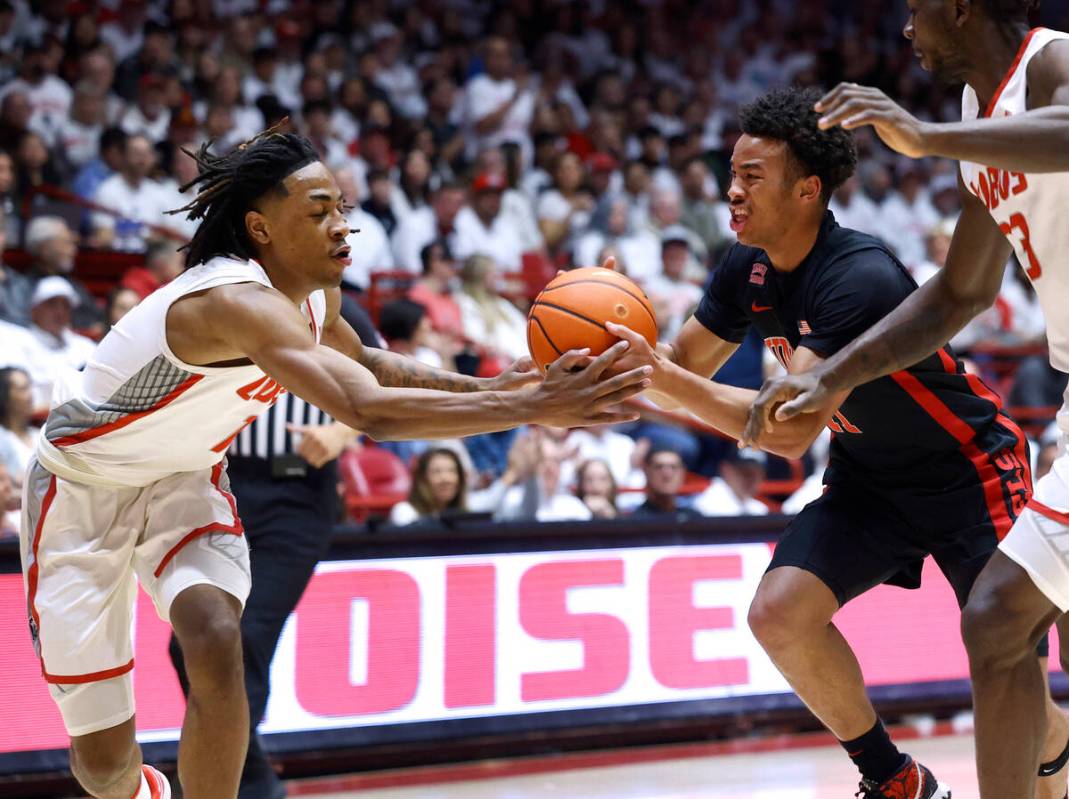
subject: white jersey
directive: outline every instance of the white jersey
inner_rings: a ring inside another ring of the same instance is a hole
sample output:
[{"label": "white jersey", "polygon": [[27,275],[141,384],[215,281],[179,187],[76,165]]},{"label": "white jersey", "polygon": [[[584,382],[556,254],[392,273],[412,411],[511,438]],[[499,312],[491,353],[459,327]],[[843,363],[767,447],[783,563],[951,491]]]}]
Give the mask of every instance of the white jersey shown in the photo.
[{"label": "white jersey", "polygon": [[[1069,172],[1036,174],[1012,173],[962,160],[960,167],[965,187],[983,202],[1010,242],[1033,285],[1045,316],[1051,363],[1058,370],[1069,371],[1069,315],[1065,311],[1069,300],[1069,228],[1064,215],[1069,206]],[[1052,41],[1069,39],[1069,34],[1038,27],[1029,33],[1009,71],[982,116],[995,118],[1019,114],[1028,110],[1027,70],[1031,59]],[[961,113],[966,122],[981,117],[977,95],[971,86],[965,86]],[[1068,430],[1069,419],[1061,423]]]},{"label": "white jersey", "polygon": [[[70,384],[58,386],[52,400],[52,408],[38,446],[37,459],[48,470],[66,480],[105,486],[146,486],[172,474],[209,468],[220,462],[237,433],[273,404],[283,389],[257,366],[210,367],[187,364],[173,354],[166,339],[166,316],[172,304],[185,295],[222,285],[251,282],[272,286],[266,273],[257,262],[218,257],[188,270],[137,305],[103,339],[83,372],[74,375]],[[317,342],[320,338],[327,303],[323,290],[311,293],[301,309]]]}]

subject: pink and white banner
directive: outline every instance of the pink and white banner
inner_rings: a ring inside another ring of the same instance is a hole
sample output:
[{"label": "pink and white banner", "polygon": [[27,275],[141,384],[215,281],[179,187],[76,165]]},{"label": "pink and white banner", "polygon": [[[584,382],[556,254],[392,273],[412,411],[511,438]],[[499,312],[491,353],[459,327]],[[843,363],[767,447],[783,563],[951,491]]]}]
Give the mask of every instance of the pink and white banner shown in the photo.
[{"label": "pink and white banner", "polygon": [[[646,704],[788,692],[787,685],[754,641],[746,625],[747,607],[773,551],[768,544],[736,544],[323,562],[297,610],[287,623],[273,664],[272,695],[262,731],[273,733]],[[883,586],[845,607],[836,621],[857,652],[870,685],[897,684],[967,678],[967,665],[958,630],[959,614],[951,590],[932,563],[926,565],[924,588],[914,592]],[[30,646],[21,577],[0,576],[0,753],[66,747],[66,737]],[[169,631],[142,594],[136,615],[134,676],[140,736],[145,742],[176,739],[184,703],[166,651]]]}]

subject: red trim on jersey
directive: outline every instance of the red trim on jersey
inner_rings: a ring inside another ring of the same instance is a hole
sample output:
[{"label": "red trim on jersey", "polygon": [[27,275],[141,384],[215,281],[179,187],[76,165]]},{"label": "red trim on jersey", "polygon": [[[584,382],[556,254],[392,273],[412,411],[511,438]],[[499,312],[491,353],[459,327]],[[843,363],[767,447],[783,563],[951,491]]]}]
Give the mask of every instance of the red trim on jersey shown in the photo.
[{"label": "red trim on jersey", "polygon": [[1033,498],[1028,503],[1027,508],[1032,510],[1047,518],[1065,525],[1069,525],[1069,513],[1057,511]]},{"label": "red trim on jersey", "polygon": [[78,675],[53,675],[47,672],[43,672],[46,681],[53,684],[82,684],[115,678],[131,671],[135,665],[132,658],[128,663],[114,668],[91,673]]},{"label": "red trim on jersey", "polygon": [[319,338],[318,327],[309,297],[309,298],[306,298],[306,307],[309,315],[311,332],[318,342]]},{"label": "red trim on jersey", "polygon": [[1031,42],[1032,37],[1043,28],[1035,28],[1030,31],[1022,43],[1009,69],[1004,76],[1000,84],[991,99],[983,115],[984,119],[990,117],[994,110],[1002,94],[1009,82],[1014,76],[1021,61]]},{"label": "red trim on jersey", "polygon": [[[163,799],[163,794],[164,786],[162,782],[164,778],[153,768],[146,764],[142,766],[142,772],[145,776],[146,782],[150,790],[150,799]],[[137,799],[137,793],[131,798]]]},{"label": "red trim on jersey", "polygon": [[[974,441],[976,431],[965,421],[959,417],[914,375],[905,370],[890,375],[933,419],[959,442],[962,452],[972,463],[978,474],[985,496],[985,501],[999,540],[1005,537],[1013,523],[1003,491],[1001,477],[993,462],[995,456],[982,450]],[[1030,486],[1031,481],[1024,452],[1024,437],[1013,422],[999,412],[996,418],[1016,436],[1018,442],[1014,448],[1023,467],[1026,483]],[[974,394],[995,404],[996,410],[1001,411],[1001,404],[996,396],[976,377],[963,375]],[[944,347],[937,352],[947,374],[957,374],[957,363]]]},{"label": "red trim on jersey", "polygon": [[154,572],[154,576],[158,578],[169,563],[181,549],[193,540],[199,537],[213,532],[217,532],[235,535],[244,535],[243,526],[238,515],[235,499],[232,494],[222,489],[219,484],[223,470],[223,463],[221,462],[212,467],[211,481],[216,490],[225,498],[230,508],[233,518],[232,524],[228,525],[216,522],[194,529],[189,533],[164,556]]},{"label": "red trim on jersey", "polygon": [[[49,486],[42,501],[40,516],[36,525],[32,545],[33,562],[30,567],[27,574],[28,594],[28,602],[30,613],[36,629],[39,647],[41,631],[40,618],[35,604],[39,580],[39,559],[38,552],[45,519],[50,509],[57,490],[57,480],[53,474],[50,479]],[[42,656],[42,673],[45,673],[43,660]]]},{"label": "red trim on jersey", "polygon": [[93,428],[68,436],[63,437],[51,442],[54,446],[63,447],[82,443],[126,426],[168,405],[201,380],[205,375],[192,375],[172,391],[147,410],[130,413],[113,422]]}]

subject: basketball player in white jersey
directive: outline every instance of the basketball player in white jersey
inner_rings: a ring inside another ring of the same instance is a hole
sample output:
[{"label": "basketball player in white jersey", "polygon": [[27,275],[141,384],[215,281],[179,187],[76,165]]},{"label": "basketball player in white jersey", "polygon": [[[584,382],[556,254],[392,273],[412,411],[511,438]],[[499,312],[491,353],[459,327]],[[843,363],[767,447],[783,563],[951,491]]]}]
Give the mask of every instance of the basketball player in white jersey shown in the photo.
[{"label": "basketball player in white jersey", "polygon": [[[1069,33],[1028,28],[1028,14],[1038,0],[908,0],[909,19],[904,30],[924,68],[945,80],[965,83],[962,123],[922,123],[874,88],[840,84],[817,104],[822,126],[872,127],[888,146],[910,157],[939,156],[960,160],[962,211],[945,268],[853,344],[809,372],[768,382],[752,406],[746,440],[753,444],[778,422],[823,406],[825,397],[903,368],[933,352],[997,297],[1008,257],[1014,251],[1033,284],[1045,314],[1052,366],[1069,372],[1069,118]],[[1062,432],[1061,455],[976,583],[963,616],[963,634],[969,652],[975,703],[978,768],[982,799],[1030,799],[1037,784],[1037,763],[1044,758],[1037,787],[1051,797],[1065,795],[1064,768],[1069,757],[1069,746],[1044,737],[1044,678],[1032,653],[1043,632],[1069,608],[1069,396],[1057,419]]]},{"label": "basketball player in white jersey", "polygon": [[432,369],[389,352],[364,350],[352,329],[339,316],[341,274],[349,262],[348,229],[341,191],[306,139],[269,132],[221,158],[201,148],[197,198],[183,210],[201,223],[189,248],[190,269],[144,301],[110,332],[74,384],[57,391],[36,457],[27,474],[21,542],[31,630],[45,676],[71,737],[71,768],[83,787],[96,799],[165,799],[171,792],[164,776],[143,763],[134,737],[131,623],[137,577],[163,619],[171,622],[184,653],[191,688],[179,751],[179,775],[186,799],[234,799],[249,731],[238,620],[250,586],[248,551],[225,474],[224,452],[239,430],[287,390],[375,439],[457,437],[535,422],[562,427],[635,418],[614,406],[649,385],[643,369],[601,379],[623,348],[592,359],[580,350],[561,356],[542,381],[520,368],[489,382]]}]

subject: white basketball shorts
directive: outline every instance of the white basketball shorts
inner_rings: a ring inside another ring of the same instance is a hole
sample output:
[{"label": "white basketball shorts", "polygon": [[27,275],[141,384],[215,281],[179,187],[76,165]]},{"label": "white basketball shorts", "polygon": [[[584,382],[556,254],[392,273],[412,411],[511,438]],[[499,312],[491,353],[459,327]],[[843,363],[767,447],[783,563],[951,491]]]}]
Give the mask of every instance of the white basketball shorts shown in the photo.
[{"label": "white basketball shorts", "polygon": [[1010,558],[1028,572],[1035,585],[1063,612],[1069,612],[1069,453],[1067,436],[1063,432],[1059,446],[1059,452],[1050,472],[1037,482],[1033,497],[999,547]]},{"label": "white basketball shorts", "polygon": [[20,542],[30,628],[45,678],[71,736],[84,735],[118,725],[134,715],[132,621],[138,580],[151,598],[161,619],[168,622],[171,604],[184,589],[200,584],[214,585],[245,603],[251,584],[248,548],[222,462],[211,469],[175,474],[144,487],[102,487],[69,481],[55,476],[33,460],[25,478]]}]

